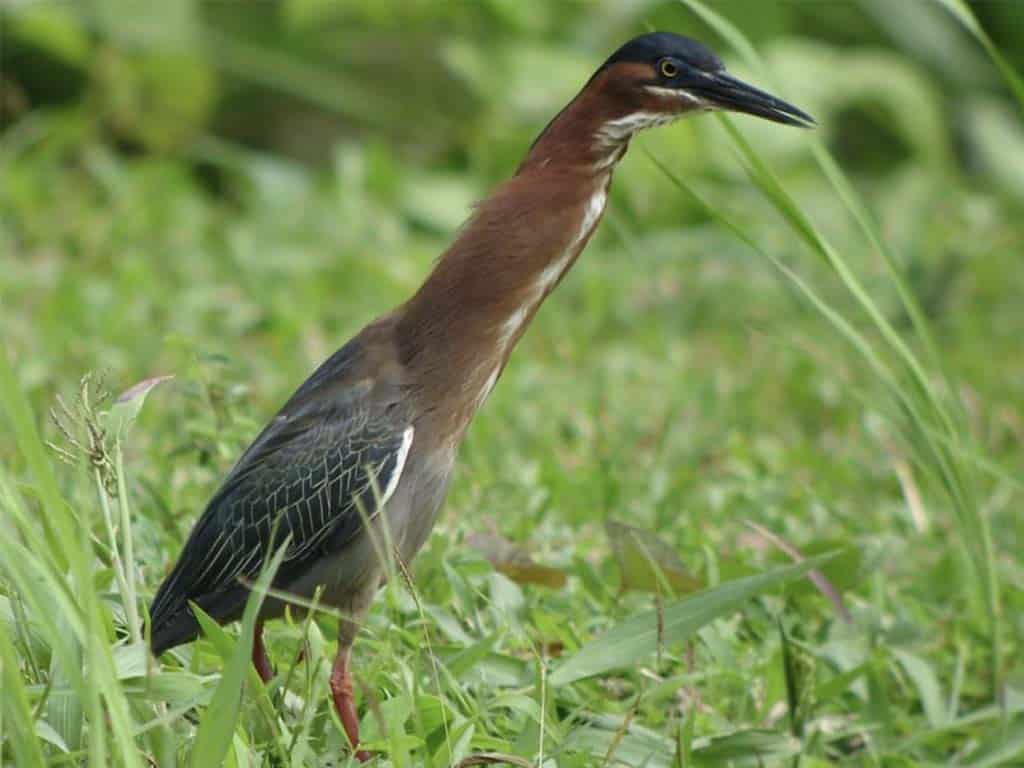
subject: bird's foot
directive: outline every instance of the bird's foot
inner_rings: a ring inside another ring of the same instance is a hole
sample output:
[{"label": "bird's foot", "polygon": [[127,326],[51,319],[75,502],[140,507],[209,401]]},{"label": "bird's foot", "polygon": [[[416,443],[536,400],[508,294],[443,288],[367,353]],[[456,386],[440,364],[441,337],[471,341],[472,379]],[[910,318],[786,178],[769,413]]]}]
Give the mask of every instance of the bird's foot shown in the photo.
[{"label": "bird's foot", "polygon": [[348,668],[348,651],[339,651],[335,661],[330,679],[330,685],[334,705],[347,737],[357,759],[361,762],[366,762],[372,757],[368,751],[358,749],[359,741],[359,720],[354,701],[352,683]]}]

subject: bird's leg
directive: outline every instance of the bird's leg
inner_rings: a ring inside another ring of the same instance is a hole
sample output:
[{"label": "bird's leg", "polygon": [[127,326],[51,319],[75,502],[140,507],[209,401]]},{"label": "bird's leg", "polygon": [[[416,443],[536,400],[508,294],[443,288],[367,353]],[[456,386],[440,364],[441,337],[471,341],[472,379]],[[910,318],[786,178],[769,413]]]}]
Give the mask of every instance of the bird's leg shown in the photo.
[{"label": "bird's leg", "polygon": [[353,695],[352,681],[349,670],[350,646],[340,645],[332,669],[330,680],[330,687],[336,711],[357,759],[361,762],[367,761],[370,757],[369,752],[358,750],[359,738],[359,721],[354,702]]},{"label": "bird's leg", "polygon": [[254,628],[254,637],[252,658],[255,669],[265,685],[273,678],[273,669],[266,651],[263,639],[263,621],[257,621]]}]

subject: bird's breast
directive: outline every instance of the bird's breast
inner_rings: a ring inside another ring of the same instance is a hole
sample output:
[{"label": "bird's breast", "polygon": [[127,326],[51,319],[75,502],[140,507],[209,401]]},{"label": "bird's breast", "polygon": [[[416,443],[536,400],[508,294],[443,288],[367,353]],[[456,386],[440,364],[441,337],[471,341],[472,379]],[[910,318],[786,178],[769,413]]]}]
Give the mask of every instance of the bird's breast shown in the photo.
[{"label": "bird's breast", "polygon": [[426,441],[413,452],[397,489],[384,512],[396,548],[405,563],[409,563],[425,542],[435,524],[446,494],[455,461],[455,446],[447,441]]}]

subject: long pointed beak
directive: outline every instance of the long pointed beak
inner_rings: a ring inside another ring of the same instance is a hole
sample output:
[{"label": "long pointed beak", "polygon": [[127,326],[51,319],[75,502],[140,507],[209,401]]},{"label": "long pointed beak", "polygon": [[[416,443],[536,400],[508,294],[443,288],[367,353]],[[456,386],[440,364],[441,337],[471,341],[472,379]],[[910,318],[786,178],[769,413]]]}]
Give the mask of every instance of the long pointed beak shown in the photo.
[{"label": "long pointed beak", "polygon": [[710,104],[721,109],[754,115],[779,123],[806,128],[813,128],[818,124],[811,116],[794,106],[723,72],[708,73],[694,92]]}]

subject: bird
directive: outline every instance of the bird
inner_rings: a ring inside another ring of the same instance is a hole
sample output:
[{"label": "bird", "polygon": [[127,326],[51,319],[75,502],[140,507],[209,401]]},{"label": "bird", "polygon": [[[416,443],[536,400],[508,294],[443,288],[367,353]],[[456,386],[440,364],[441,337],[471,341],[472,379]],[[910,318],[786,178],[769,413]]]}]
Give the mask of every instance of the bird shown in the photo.
[{"label": "bird", "polygon": [[[425,542],[438,517],[464,434],[506,367],[511,353],[547,296],[558,286],[589,242],[604,213],[614,171],[636,133],[695,114],[717,110],[744,113],[786,125],[809,128],[817,125],[809,114],[730,75],[718,56],[695,40],[669,32],[653,32],[630,39],[603,62],[575,96],[540,132],[513,175],[473,208],[468,219],[411,298],[368,324],[317,368],[243,452],[194,525],[175,564],[159,588],[149,610],[153,655],[196,639],[200,633],[192,602],[222,624],[240,619],[254,581],[275,552],[284,552],[254,629],[253,664],[265,683],[274,675],[263,641],[263,622],[283,615],[288,595],[334,607],[339,614],[338,645],[329,681],[334,707],[353,753],[362,762],[371,756],[359,748],[359,719],[352,690],[351,652],[359,627],[388,572],[387,556],[408,564]],[[383,553],[380,542],[387,541],[393,551]]]}]

